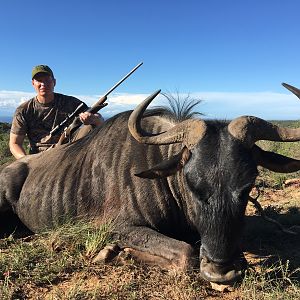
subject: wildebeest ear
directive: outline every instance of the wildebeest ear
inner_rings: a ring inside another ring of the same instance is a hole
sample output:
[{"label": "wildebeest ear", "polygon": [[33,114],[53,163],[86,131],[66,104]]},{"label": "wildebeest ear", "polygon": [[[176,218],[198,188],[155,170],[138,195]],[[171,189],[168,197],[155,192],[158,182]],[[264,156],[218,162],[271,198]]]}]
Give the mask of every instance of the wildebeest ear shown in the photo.
[{"label": "wildebeest ear", "polygon": [[295,159],[282,155],[272,152],[265,151],[256,145],[252,148],[252,153],[255,160],[257,164],[269,170],[280,173],[288,173],[295,172],[300,170],[300,160]]},{"label": "wildebeest ear", "polygon": [[184,147],[181,151],[181,152],[167,160],[165,160],[150,169],[134,175],[143,178],[153,179],[158,178],[166,177],[170,176],[174,174],[183,167],[188,160],[190,156],[190,152],[187,147]]}]

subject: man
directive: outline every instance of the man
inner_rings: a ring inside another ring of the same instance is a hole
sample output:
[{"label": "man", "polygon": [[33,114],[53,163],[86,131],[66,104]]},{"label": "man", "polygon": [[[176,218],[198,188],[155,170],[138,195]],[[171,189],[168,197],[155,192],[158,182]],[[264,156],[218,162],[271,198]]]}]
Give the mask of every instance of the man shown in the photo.
[{"label": "man", "polygon": [[[20,158],[26,155],[23,145],[26,134],[30,144],[29,154],[39,153],[46,150],[58,142],[60,134],[50,136],[50,132],[55,126],[59,124],[83,102],[74,97],[53,92],[56,84],[56,80],[51,69],[45,65],[38,65],[33,68],[32,73],[32,84],[37,94],[35,97],[27,101],[18,107],[15,113],[12,124],[9,144],[10,150],[16,159]],[[92,114],[88,112],[84,112],[79,115],[80,119],[84,125],[89,125],[93,127],[99,126],[104,122],[100,114]],[[86,109],[87,107],[84,103]]]}]

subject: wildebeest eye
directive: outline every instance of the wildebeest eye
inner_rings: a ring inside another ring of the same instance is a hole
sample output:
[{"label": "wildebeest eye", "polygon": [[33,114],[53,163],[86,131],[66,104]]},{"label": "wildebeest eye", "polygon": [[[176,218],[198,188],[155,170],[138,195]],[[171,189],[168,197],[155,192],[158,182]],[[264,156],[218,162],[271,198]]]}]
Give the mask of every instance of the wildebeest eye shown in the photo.
[{"label": "wildebeest eye", "polygon": [[194,192],[194,193],[199,201],[206,203],[209,203],[209,199],[211,196],[211,194],[209,190],[207,189],[196,189],[198,190]]}]

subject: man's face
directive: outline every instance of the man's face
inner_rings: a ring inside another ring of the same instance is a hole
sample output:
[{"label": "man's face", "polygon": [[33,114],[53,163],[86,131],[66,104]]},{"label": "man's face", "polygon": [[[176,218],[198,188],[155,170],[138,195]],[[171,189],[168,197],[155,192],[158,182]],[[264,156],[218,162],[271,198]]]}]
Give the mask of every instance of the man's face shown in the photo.
[{"label": "man's face", "polygon": [[56,80],[50,75],[46,73],[37,73],[32,80],[32,84],[37,94],[44,97],[49,95],[53,94],[54,89],[56,82]]}]

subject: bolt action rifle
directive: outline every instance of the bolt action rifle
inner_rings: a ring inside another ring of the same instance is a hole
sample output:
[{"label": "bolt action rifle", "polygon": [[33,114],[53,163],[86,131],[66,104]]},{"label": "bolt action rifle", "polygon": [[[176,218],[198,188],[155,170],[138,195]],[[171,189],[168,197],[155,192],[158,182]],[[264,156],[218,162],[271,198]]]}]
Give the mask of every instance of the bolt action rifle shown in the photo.
[{"label": "bolt action rifle", "polygon": [[50,131],[50,136],[63,132],[60,137],[58,145],[63,144],[68,140],[75,131],[79,129],[82,124],[79,117],[79,114],[85,111],[94,114],[107,105],[108,104],[104,102],[107,100],[107,96],[113,91],[124,81],[144,63],[142,62],[135,67],[126,75],[109,90],[94,104],[86,110],[84,110],[84,104],[82,103],[65,119],[59,124]]}]

